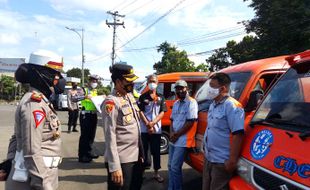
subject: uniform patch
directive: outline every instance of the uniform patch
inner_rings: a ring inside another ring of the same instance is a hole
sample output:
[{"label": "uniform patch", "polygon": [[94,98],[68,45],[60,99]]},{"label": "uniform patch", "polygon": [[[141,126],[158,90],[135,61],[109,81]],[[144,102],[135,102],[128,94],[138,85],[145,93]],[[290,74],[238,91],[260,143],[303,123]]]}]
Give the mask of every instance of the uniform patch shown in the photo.
[{"label": "uniform patch", "polygon": [[110,100],[106,102],[105,103],[105,110],[107,114],[111,113],[115,105],[114,101]]},{"label": "uniform patch", "polygon": [[37,102],[41,102],[42,98],[42,95],[34,92],[33,94],[32,92],[31,99]]},{"label": "uniform patch", "polygon": [[45,113],[43,111],[39,110],[35,110],[34,112],[33,110],[34,121],[35,119],[36,129],[38,127],[45,117]]},{"label": "uniform patch", "polygon": [[132,118],[131,115],[129,115],[125,116],[125,118],[127,123],[131,122]]}]

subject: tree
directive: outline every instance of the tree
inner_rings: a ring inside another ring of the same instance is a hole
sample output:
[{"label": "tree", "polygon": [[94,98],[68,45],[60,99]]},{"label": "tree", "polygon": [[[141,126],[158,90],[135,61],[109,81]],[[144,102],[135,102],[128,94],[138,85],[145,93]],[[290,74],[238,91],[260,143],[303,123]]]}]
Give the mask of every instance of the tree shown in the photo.
[{"label": "tree", "polygon": [[14,92],[15,88],[14,84],[15,84],[14,78],[9,76],[3,75],[1,75],[0,80],[0,94],[1,94],[0,98],[8,100],[10,100],[14,99]]},{"label": "tree", "polygon": [[216,52],[210,56],[206,61],[207,62],[209,66],[209,70],[212,72],[216,71],[229,66],[231,63],[228,58],[229,58],[229,56],[226,48],[220,48],[214,51]]},{"label": "tree", "polygon": [[189,71],[187,72],[194,71],[196,69],[193,62],[188,59],[187,54],[185,51],[179,51],[175,46],[171,46],[169,43],[165,42],[159,46],[157,50],[158,52],[162,52],[163,56],[161,60],[153,65],[153,67],[156,71],[156,74],[160,74],[174,72],[182,72]]},{"label": "tree", "polygon": [[249,6],[253,8],[255,12],[255,17],[248,22],[244,22],[247,32],[254,32],[259,40],[261,57],[269,57],[279,55],[296,53],[310,48],[310,4],[309,0],[252,0]]},{"label": "tree", "polygon": [[237,64],[248,61],[281,55],[297,53],[310,48],[310,2],[307,0],[252,0],[250,6],[255,10],[255,17],[249,21],[242,21],[246,28],[247,33],[255,33],[255,36],[245,36],[239,43],[232,41],[227,42],[226,47],[216,50],[214,54],[207,59],[211,69],[215,68],[216,69],[222,68],[226,65]]},{"label": "tree", "polygon": [[209,68],[207,64],[202,63],[200,64],[196,67],[195,71],[200,72],[205,72],[209,71]]},{"label": "tree", "polygon": [[[68,78],[69,77],[73,77],[80,78],[81,80],[82,76],[82,73],[80,68],[71,68],[73,69],[69,69],[66,73]],[[88,79],[89,81],[88,77],[90,74],[90,73],[89,69],[84,69],[84,78],[85,84],[88,83]]]}]

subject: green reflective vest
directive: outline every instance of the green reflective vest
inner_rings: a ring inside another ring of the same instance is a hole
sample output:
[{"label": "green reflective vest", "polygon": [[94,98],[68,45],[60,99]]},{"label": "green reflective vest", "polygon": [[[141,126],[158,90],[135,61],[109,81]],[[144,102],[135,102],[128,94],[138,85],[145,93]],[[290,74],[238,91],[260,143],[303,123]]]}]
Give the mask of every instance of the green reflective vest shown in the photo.
[{"label": "green reflective vest", "polygon": [[[81,101],[82,109],[84,108],[84,110],[89,111],[96,111],[96,108],[93,102],[89,99],[85,99]],[[85,90],[85,95],[86,97],[89,93],[92,97],[97,96],[97,89],[94,89],[90,90],[87,88],[83,89]]]}]

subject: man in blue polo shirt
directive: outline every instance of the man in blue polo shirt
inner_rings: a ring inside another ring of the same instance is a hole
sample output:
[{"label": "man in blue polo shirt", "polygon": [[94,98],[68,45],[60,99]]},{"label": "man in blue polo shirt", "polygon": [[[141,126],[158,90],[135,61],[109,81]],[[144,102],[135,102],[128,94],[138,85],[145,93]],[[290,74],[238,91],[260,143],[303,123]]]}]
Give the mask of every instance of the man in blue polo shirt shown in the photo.
[{"label": "man in blue polo shirt", "polygon": [[169,175],[169,183],[168,190],[182,190],[182,167],[185,155],[187,148],[195,147],[195,142],[194,138],[196,131],[197,127],[198,109],[198,105],[195,99],[189,96],[188,91],[188,86],[185,80],[178,80],[175,84],[175,89],[178,100],[174,103],[171,116],[170,138],[169,151],[168,169]]},{"label": "man in blue polo shirt", "polygon": [[[228,94],[231,81],[230,77],[224,73],[214,73],[209,80],[209,86],[207,92],[208,99],[213,99],[208,112],[208,125],[204,135],[204,156],[205,154],[203,173],[203,190],[230,189],[228,184],[233,172],[236,168],[241,148],[243,136],[244,136],[244,111],[240,103]],[[230,134],[232,136],[232,140],[230,144]]]}]

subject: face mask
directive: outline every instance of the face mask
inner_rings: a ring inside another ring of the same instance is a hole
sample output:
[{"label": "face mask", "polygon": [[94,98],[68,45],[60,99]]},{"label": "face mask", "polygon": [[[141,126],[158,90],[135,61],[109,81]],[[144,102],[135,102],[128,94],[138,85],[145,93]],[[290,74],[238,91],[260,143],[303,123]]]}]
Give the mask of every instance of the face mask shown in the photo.
[{"label": "face mask", "polygon": [[180,92],[176,92],[177,97],[180,99],[184,99],[186,97],[187,93],[187,91],[180,91],[182,92],[178,91]]},{"label": "face mask", "polygon": [[54,86],[54,90],[55,94],[59,94],[63,93],[65,88],[66,82],[67,81],[63,78],[59,79],[57,84]]},{"label": "face mask", "polygon": [[72,87],[75,91],[77,89],[77,85],[73,85]]},{"label": "face mask", "polygon": [[215,88],[213,88],[210,86],[210,82],[209,80],[208,86],[206,88],[206,94],[207,92],[206,97],[206,99],[212,100],[214,99],[220,94],[219,89]]},{"label": "face mask", "polygon": [[94,89],[96,88],[98,84],[96,83],[91,83],[91,88]]},{"label": "face mask", "polygon": [[157,88],[157,84],[155,83],[149,83],[148,86],[149,89],[153,91],[154,90]]},{"label": "face mask", "polygon": [[129,93],[133,92],[134,86],[134,84],[133,83],[129,83],[129,84],[124,85],[124,90],[128,93]]}]

